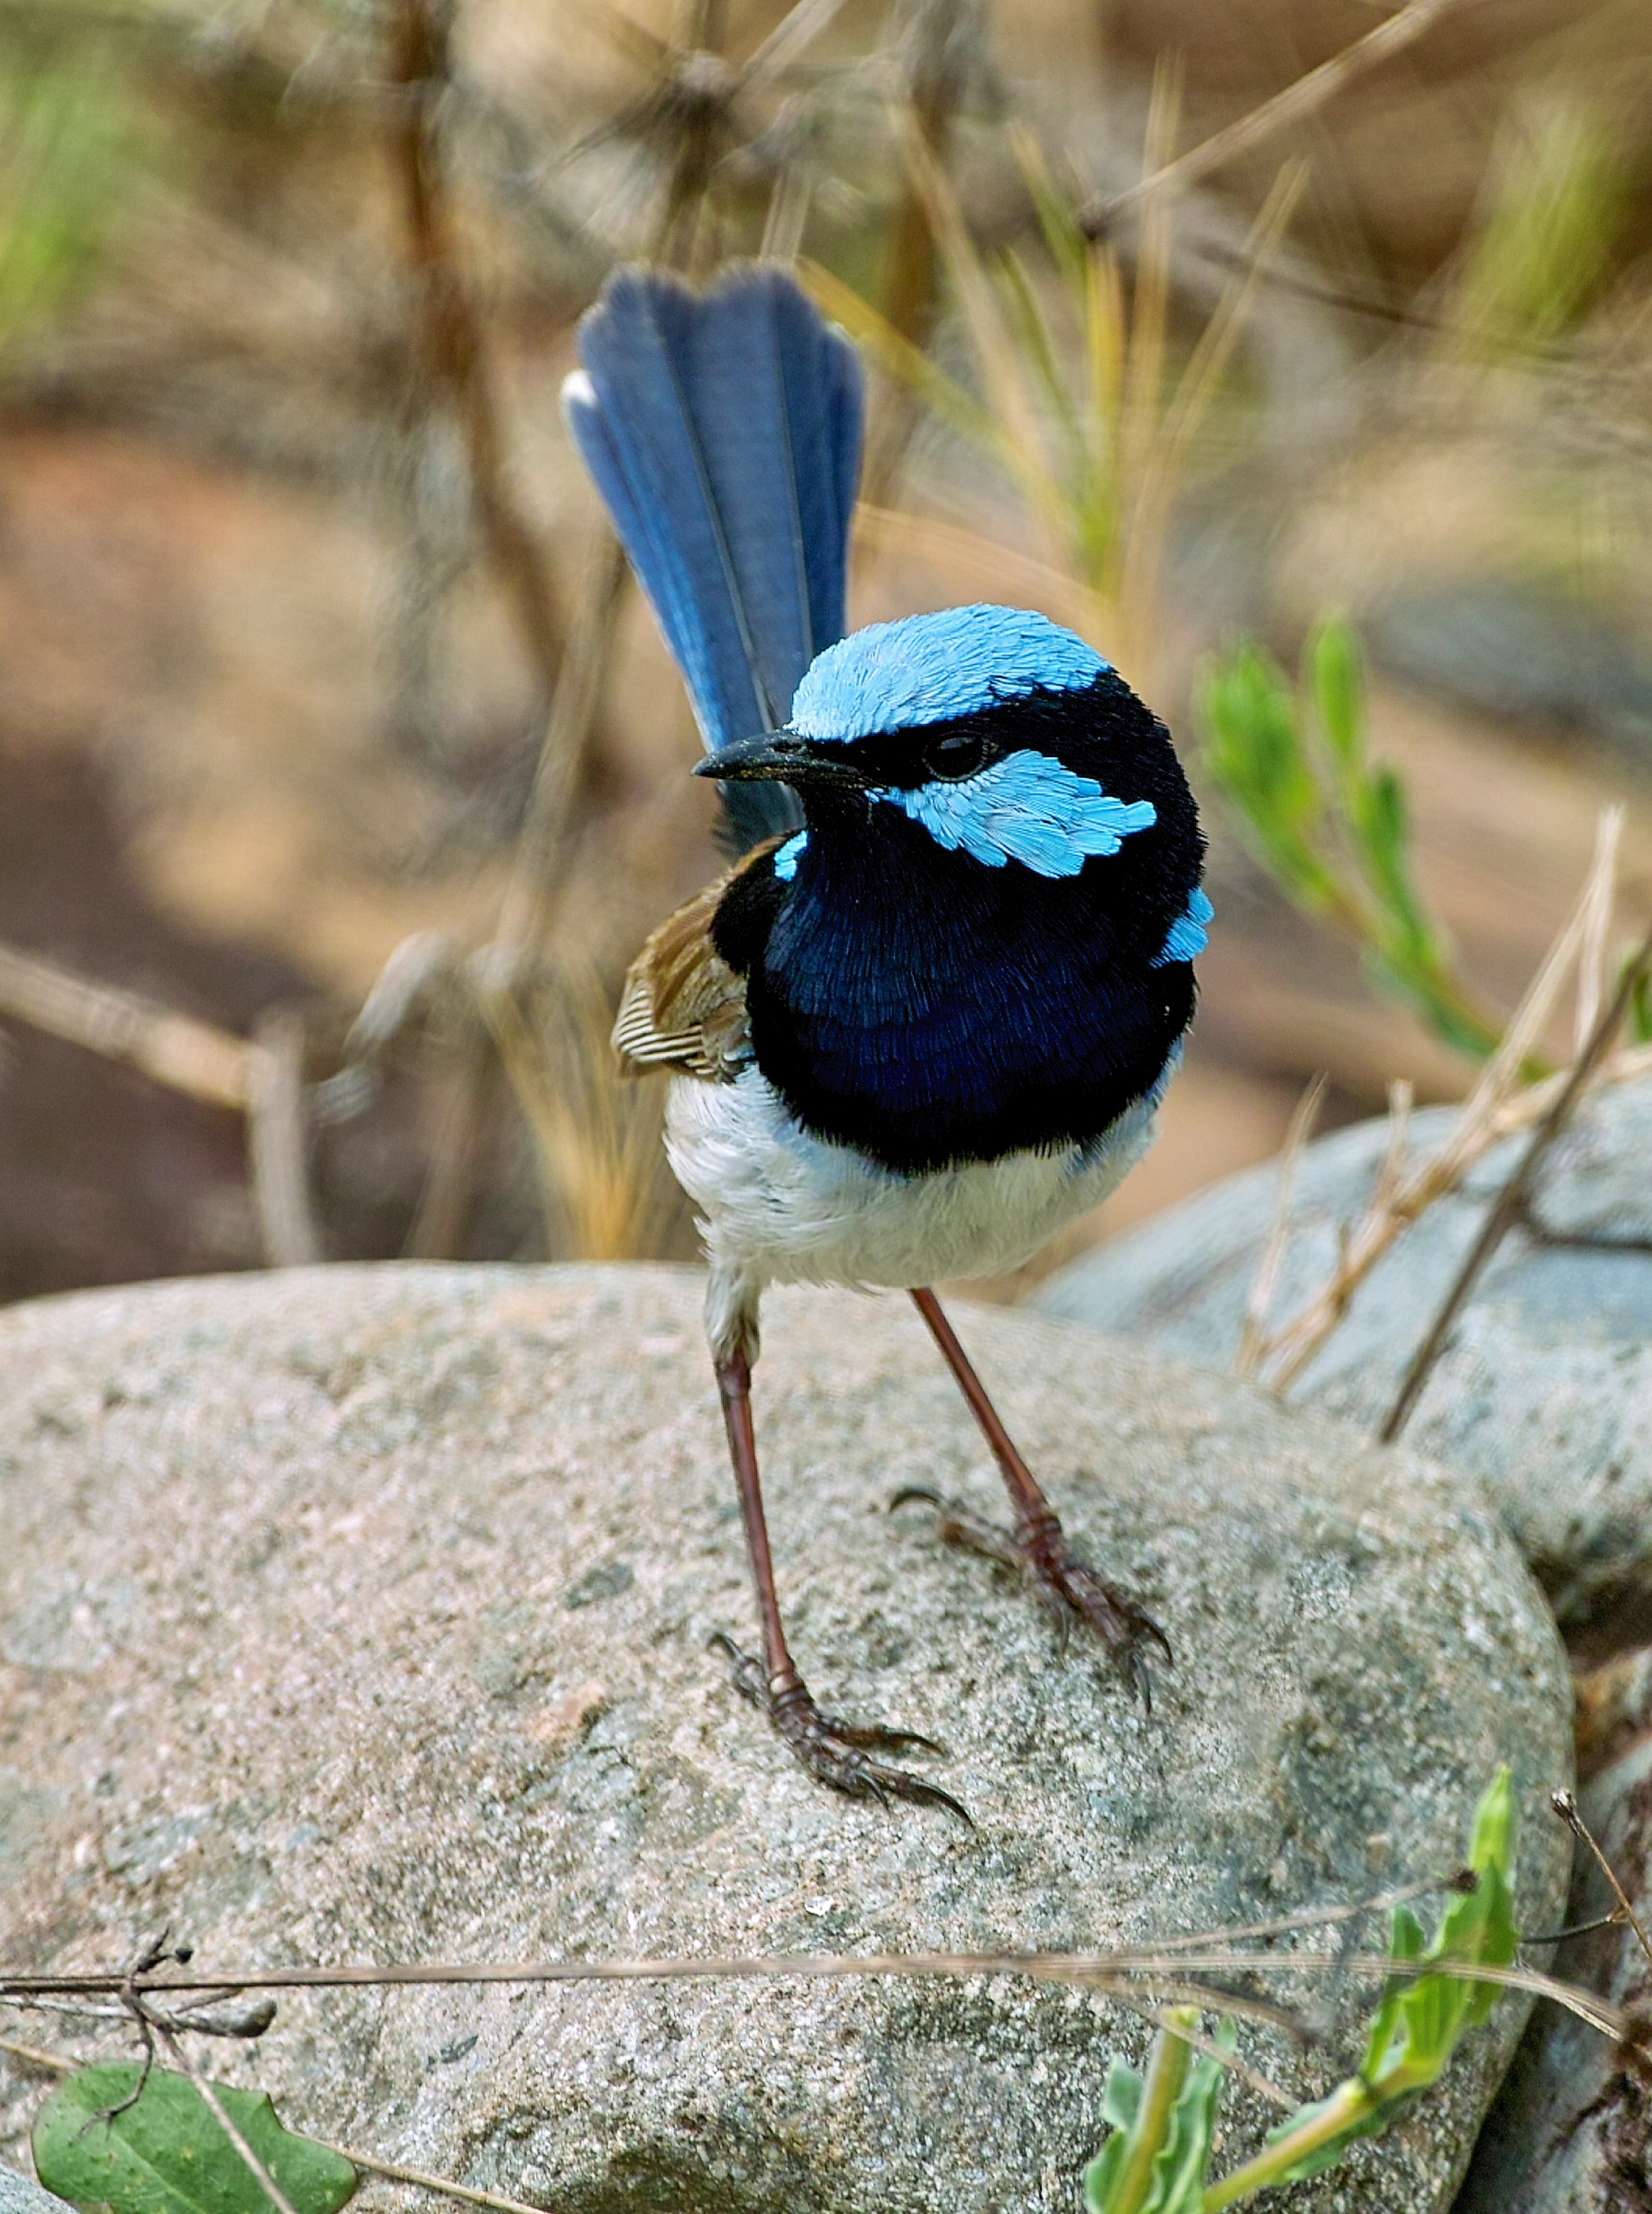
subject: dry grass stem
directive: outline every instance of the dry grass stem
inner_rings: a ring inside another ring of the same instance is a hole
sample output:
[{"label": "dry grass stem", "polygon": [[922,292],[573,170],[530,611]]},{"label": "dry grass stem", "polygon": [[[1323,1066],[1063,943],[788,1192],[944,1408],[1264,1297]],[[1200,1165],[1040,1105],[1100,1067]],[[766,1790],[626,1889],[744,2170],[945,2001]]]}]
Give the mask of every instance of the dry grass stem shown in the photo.
[{"label": "dry grass stem", "polygon": [[1145,200],[1148,206],[1195,184],[1285,128],[1308,117],[1359,76],[1411,45],[1461,0],[1410,0],[1383,23],[1256,107],[1173,160],[1150,164],[1147,174],[1127,190],[1088,206],[1081,219],[1091,233],[1104,233],[1123,211]]},{"label": "dry grass stem", "polygon": [[[1539,1122],[1563,1094],[1573,1073],[1565,1072],[1533,1085],[1523,1083],[1524,1072],[1568,977],[1580,958],[1593,914],[1599,910],[1602,878],[1610,888],[1616,843],[1604,824],[1587,880],[1570,915],[1546,956],[1497,1050],[1485,1064],[1450,1133],[1438,1149],[1406,1174],[1378,1178],[1378,1187],[1346,1238],[1333,1272],[1289,1322],[1267,1337],[1255,1370],[1273,1393],[1285,1394],[1343,1320],[1354,1294],[1403,1232],[1427,1208],[1456,1189],[1472,1168],[1501,1139]],[[1652,1051],[1635,1049],[1603,1056],[1588,1072],[1593,1083],[1615,1083],[1652,1069]]]},{"label": "dry grass stem", "polygon": [[1255,1377],[1267,1341],[1266,1325],[1289,1234],[1296,1175],[1303,1153],[1316,1126],[1327,1087],[1327,1079],[1322,1072],[1311,1078],[1294,1110],[1281,1154],[1275,1205],[1270,1230],[1248,1295],[1234,1371],[1242,1377]]},{"label": "dry grass stem", "polygon": [[[507,1030],[515,1055],[506,1072],[540,1147],[542,1167],[566,1169],[575,1156],[559,1140],[546,1155],[546,1139],[580,1129],[587,1102],[556,1109],[557,1077],[511,996],[547,933],[578,772],[598,713],[627,572],[624,555],[613,534],[605,530],[590,564],[554,686],[531,798],[517,839],[494,940],[480,954],[472,976],[485,1019],[461,1037],[448,1079],[448,1097],[407,1251],[421,1258],[445,1258],[462,1238],[497,1091],[497,1047]],[[672,156],[654,236],[654,259],[681,269],[694,261],[707,213],[707,189],[718,143],[715,105],[701,101],[683,123]],[[718,51],[722,13],[710,0],[682,0],[671,47],[658,41],[650,64],[662,78],[691,55]],[[646,1176],[630,1203],[651,1206],[658,1178]],[[607,1205],[610,1228],[592,1230],[606,1254],[615,1210]],[[608,1178],[606,1169],[579,1184],[587,1194]],[[408,9],[421,13],[429,0],[403,0]]]},{"label": "dry grass stem", "polygon": [[[1119,577],[1119,625],[1145,682],[1151,680],[1150,641],[1158,636],[1158,608],[1166,541],[1175,504],[1193,445],[1228,371],[1245,324],[1308,181],[1308,168],[1298,161],[1281,171],[1252,227],[1240,259],[1240,271],[1228,287],[1202,332],[1179,380],[1124,478],[1129,491],[1123,562]],[[1155,278],[1150,305],[1162,327],[1155,347],[1161,351],[1169,299]],[[1168,219],[1163,250],[1168,265]],[[1144,225],[1144,252],[1151,228]]]},{"label": "dry grass stem", "polygon": [[[1626,2010],[1539,1970],[1447,1961],[1401,1961],[1383,1953],[1351,1953],[1339,1950],[1269,1953],[1220,1948],[1200,1953],[1141,1945],[1093,1953],[1031,1953],[740,1955],[344,1967],[279,1967],[213,1977],[211,1988],[233,1991],[596,1982],[654,1983],[681,1981],[887,1980],[910,1978],[959,1980],[1010,1976],[1091,1990],[1107,1996],[1171,2002],[1185,1998],[1215,2010],[1249,2016],[1304,2034],[1296,2017],[1250,1993],[1195,1982],[1197,1975],[1253,1976],[1260,1972],[1336,1977],[1442,1974],[1550,1999],[1607,2036],[1621,2043],[1634,2026]],[[0,1975],[0,2003],[13,2003],[43,1989],[96,1991],[172,1992],[205,1988],[205,1978],[114,1974],[51,1977]]]},{"label": "dry grass stem", "polygon": [[[945,174],[958,110],[975,57],[965,49],[979,41],[980,0],[918,0],[908,11],[902,105],[897,115],[896,138],[906,155],[900,195],[888,222],[881,288],[882,314],[891,330],[921,352],[933,334],[940,297],[941,240],[936,219],[936,178]],[[909,387],[897,382],[887,390],[868,439],[862,476],[863,496],[881,504],[899,477],[917,414],[917,397]]]},{"label": "dry grass stem", "polygon": [[[1063,561],[1066,532],[1064,501],[1044,460],[1042,422],[1030,377],[950,181],[935,153],[908,114],[896,118],[896,135],[926,223],[936,240],[981,372],[987,415],[1002,454],[1010,459],[1046,557],[1054,567]],[[892,322],[889,325],[916,353],[922,351]]]},{"label": "dry grass stem", "polygon": [[[972,237],[945,170],[909,115],[894,123],[908,177],[938,248],[977,372],[972,384],[941,369],[909,334],[828,272],[812,265],[805,274],[822,307],[853,334],[884,371],[951,430],[990,456],[1018,492],[1034,532],[1034,554],[1018,556],[957,526],[890,516],[874,480],[860,543],[962,553],[990,597],[1001,597],[1010,576],[1025,573],[1037,597],[1149,689],[1161,634],[1157,608],[1169,525],[1195,442],[1220,391],[1273,249],[1282,236],[1306,175],[1299,164],[1281,177],[1258,215],[1238,268],[1180,370],[1172,370],[1172,208],[1149,208],[1127,288],[1110,250],[1084,241],[1036,143],[1021,132],[1013,142],[1054,266],[1054,285],[1015,252],[988,258]],[[1167,66],[1156,76],[1145,152],[1149,163],[1171,151],[1180,96],[1179,72]]]},{"label": "dry grass stem", "polygon": [[1394,1441],[1412,1410],[1465,1302],[1507,1234],[1529,1210],[1542,1165],[1568,1124],[1627,1017],[1637,991],[1652,968],[1652,932],[1648,935],[1623,973],[1619,987],[1534,1132],[1524,1154],[1498,1194],[1405,1376],[1394,1401],[1377,1434],[1383,1443]]},{"label": "dry grass stem", "polygon": [[82,2063],[10,2038],[0,2036],[0,2052],[23,2065],[47,2073],[59,2074],[72,2073]]},{"label": "dry grass stem", "polygon": [[1618,855],[1626,810],[1620,804],[1603,809],[1599,822],[1578,969],[1573,1048],[1574,1060],[1582,1055],[1596,1023],[1605,990]]},{"label": "dry grass stem", "polygon": [[1408,1079],[1395,1079],[1388,1086],[1389,1112],[1389,1135],[1374,1188],[1373,1204],[1387,1207],[1401,1186],[1408,1154],[1410,1118],[1414,1103],[1414,1088]]},{"label": "dry grass stem", "polygon": [[363,2172],[418,2188],[469,2205],[491,2209],[493,2214],[543,2214],[543,2209],[504,2195],[458,2183],[342,2145],[333,2145],[326,2146]]},{"label": "dry grass stem", "polygon": [[782,72],[830,25],[844,5],[844,0],[799,0],[765,36],[740,68],[742,80],[751,84]]}]

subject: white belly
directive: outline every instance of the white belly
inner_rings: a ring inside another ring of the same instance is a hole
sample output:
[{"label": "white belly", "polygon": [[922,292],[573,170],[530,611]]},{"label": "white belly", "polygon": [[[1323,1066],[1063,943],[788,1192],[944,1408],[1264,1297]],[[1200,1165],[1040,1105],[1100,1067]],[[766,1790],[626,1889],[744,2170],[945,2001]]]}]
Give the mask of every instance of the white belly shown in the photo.
[{"label": "white belly", "polygon": [[994,1161],[907,1176],[883,1168],[853,1148],[801,1131],[767,1080],[753,1067],[728,1085],[678,1078],[669,1088],[665,1143],[673,1171],[704,1213],[703,1228],[714,1269],[754,1289],[768,1282],[808,1282],[908,1289],[939,1279],[999,1274],[1022,1264],[1059,1229],[1107,1197],[1146,1148],[1160,1098],[1179,1053],[1148,1096],[1127,1111],[1097,1141],[1055,1152],[1019,1152]]}]

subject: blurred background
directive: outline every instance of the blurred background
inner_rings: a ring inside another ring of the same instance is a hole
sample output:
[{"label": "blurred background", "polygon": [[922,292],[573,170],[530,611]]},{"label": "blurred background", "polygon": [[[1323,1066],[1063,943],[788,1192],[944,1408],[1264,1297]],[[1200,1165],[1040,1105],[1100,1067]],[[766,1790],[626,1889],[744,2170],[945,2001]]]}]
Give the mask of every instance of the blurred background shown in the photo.
[{"label": "blurred background", "polygon": [[1042,608],[1108,651],[1173,725],[1208,813],[1217,914],[1194,1043],[1149,1161],[1074,1241],[1091,1240],[1277,1148],[1306,1079],[1327,1073],[1326,1124],[1379,1112],[1396,1077],[1426,1101],[1461,1097],[1577,892],[1606,801],[1624,804],[1623,875],[1645,882],[1652,846],[1652,5],[1638,0],[0,0],[0,1296],[302,1258],[689,1255],[693,1233],[658,1156],[658,1096],[611,1080],[605,1038],[618,977],[649,927],[717,868],[713,791],[686,775],[698,743],[674,672],[613,550],[557,413],[577,320],[616,261],[648,254],[700,279],[737,253],[785,258],[866,350],[874,399],[852,606],[855,621],[981,597]]}]

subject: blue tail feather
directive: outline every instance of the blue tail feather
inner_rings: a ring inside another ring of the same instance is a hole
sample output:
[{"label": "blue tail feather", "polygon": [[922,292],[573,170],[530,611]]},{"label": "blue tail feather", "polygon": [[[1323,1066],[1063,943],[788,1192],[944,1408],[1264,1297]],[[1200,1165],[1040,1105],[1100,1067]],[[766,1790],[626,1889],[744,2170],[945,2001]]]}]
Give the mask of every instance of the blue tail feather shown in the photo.
[{"label": "blue tail feather", "polygon": [[[843,635],[849,529],[861,456],[862,380],[858,357],[782,270],[751,263],[735,268],[703,296],[663,271],[619,270],[580,327],[580,373],[563,388],[567,420],[684,677],[708,751],[786,721],[795,688],[813,657]],[[731,820],[743,843],[801,823],[795,799],[782,786],[744,784],[724,787]]]}]

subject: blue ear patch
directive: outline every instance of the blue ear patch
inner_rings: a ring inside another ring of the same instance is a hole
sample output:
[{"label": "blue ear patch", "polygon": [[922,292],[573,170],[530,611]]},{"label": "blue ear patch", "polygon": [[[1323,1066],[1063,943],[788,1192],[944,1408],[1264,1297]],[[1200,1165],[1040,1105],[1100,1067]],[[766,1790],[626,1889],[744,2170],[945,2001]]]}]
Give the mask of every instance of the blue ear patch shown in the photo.
[{"label": "blue ear patch", "polygon": [[776,849],[773,855],[773,874],[780,881],[789,882],[795,879],[799,860],[808,841],[808,830],[803,830],[797,833]]},{"label": "blue ear patch", "polygon": [[1078,875],[1089,857],[1117,854],[1126,835],[1153,827],[1157,812],[1150,801],[1126,802],[1105,793],[1100,785],[1037,751],[1020,749],[966,779],[933,782],[916,789],[883,788],[872,796],[900,807],[946,850],[963,849],[977,861],[996,867],[1012,859],[1047,878]]},{"label": "blue ear patch", "polygon": [[1159,966],[1191,961],[1205,950],[1208,942],[1206,927],[1214,919],[1213,905],[1201,889],[1194,887],[1182,914],[1173,925],[1162,949],[1153,959],[1151,965]]},{"label": "blue ear patch", "polygon": [[906,618],[857,630],[816,656],[793,695],[789,727],[802,737],[842,741],[954,719],[1039,691],[1088,689],[1110,666],[1082,639],[1037,613],[980,604]]}]

